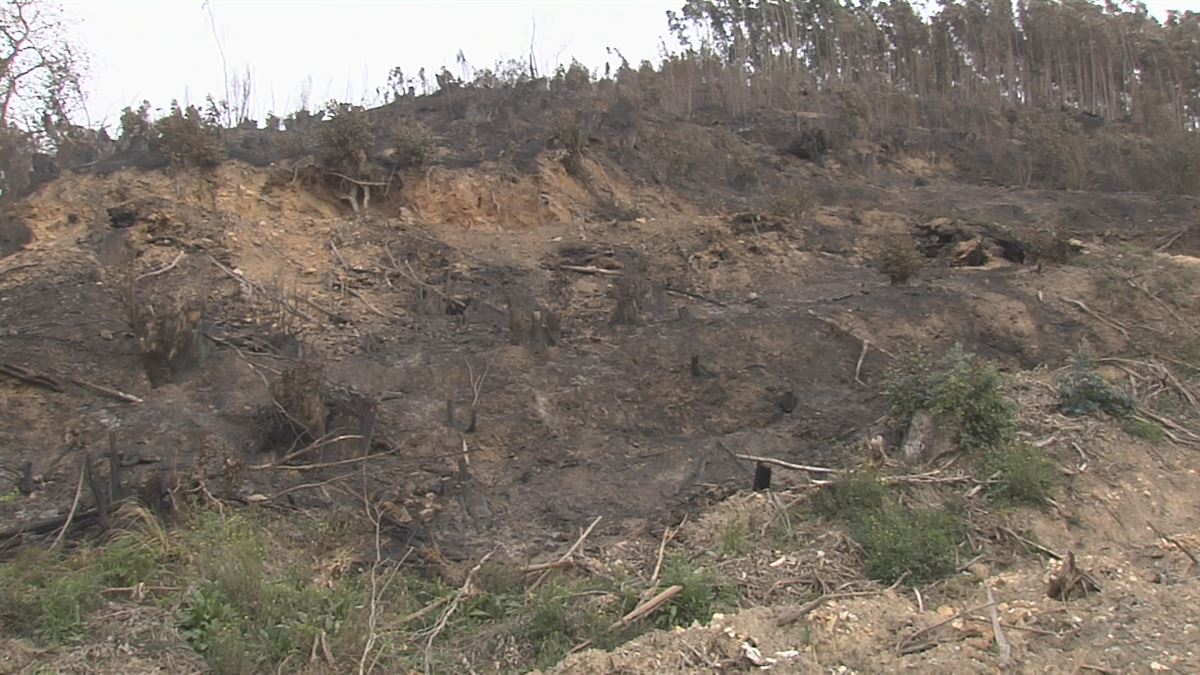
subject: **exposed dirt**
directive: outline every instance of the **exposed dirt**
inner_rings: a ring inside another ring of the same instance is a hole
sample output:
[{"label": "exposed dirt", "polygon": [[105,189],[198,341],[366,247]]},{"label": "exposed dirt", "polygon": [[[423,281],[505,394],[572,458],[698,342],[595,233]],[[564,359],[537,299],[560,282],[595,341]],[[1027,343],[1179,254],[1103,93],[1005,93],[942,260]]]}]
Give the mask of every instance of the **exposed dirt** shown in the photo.
[{"label": "exposed dirt", "polygon": [[[1185,256],[1200,253],[1195,199],[1000,189],[949,183],[920,161],[863,177],[777,155],[763,161],[763,186],[811,186],[821,204],[802,218],[775,217],[754,209],[762,195],[724,202],[648,179],[636,156],[623,167],[594,155],[569,173],[556,153],[546,150],[521,156],[521,171],[488,164],[440,166],[415,175],[361,218],[328,196],[292,182],[286,170],[230,162],[211,173],[138,171],[63,176],[29,198],[17,226],[1,231],[0,361],[51,376],[61,392],[9,377],[0,378],[0,464],[12,471],[30,461],[37,484],[34,494],[0,502],[0,522],[15,526],[61,515],[70,507],[82,453],[122,452],[126,487],[152,495],[179,476],[204,477],[220,498],[302,509],[331,507],[356,496],[299,485],[359,478],[360,459],[368,454],[370,490],[412,516],[387,529],[392,554],[419,543],[431,564],[456,566],[502,544],[508,557],[527,560],[564,547],[595,515],[605,516],[594,541],[654,543],[662,528],[750,486],[749,470],[731,452],[838,467],[860,460],[850,447],[885,431],[878,385],[889,355],[921,344],[935,351],[957,342],[1013,372],[1063,364],[1084,338],[1103,354],[1131,346],[1129,330],[1086,311],[1106,307],[1095,262],[1129,241]],[[1200,550],[1194,507],[1200,489],[1194,450],[1141,446],[1111,427],[1092,426],[1055,441],[1064,461],[1073,461],[1070,439],[1084,444],[1090,467],[1073,478],[1059,514],[1009,514],[1050,548],[1073,551],[1102,584],[1102,593],[1065,605],[1044,597],[1045,568],[1024,555],[1002,569],[951,579],[923,600],[895,593],[832,601],[785,629],[773,624],[787,606],[763,606],[677,633],[654,633],[610,653],[583,653],[561,666],[565,672],[698,672],[747,663],[740,646],[749,636],[777,670],[992,672],[997,664],[990,625],[971,614],[930,635],[948,644],[900,657],[894,648],[907,632],[979,603],[991,586],[1021,672],[1072,672],[1089,664],[1113,670],[1200,669],[1194,645],[1200,588],[1185,559],[1144,527],[1147,520]],[[893,286],[868,263],[870,247],[884,233],[920,233],[936,217],[993,248],[1055,225],[1085,246],[1075,264],[1041,266],[989,254],[986,265],[958,266],[945,242],[926,249],[931,263],[912,284]],[[772,151],[724,131],[680,130],[720,151],[761,159]],[[280,401],[290,395],[313,414],[301,434],[279,436]],[[704,527],[692,524],[680,541],[704,549]],[[785,573],[771,560],[729,573]],[[716,507],[756,509],[757,497]],[[162,668],[173,673],[197,667],[185,659]],[[911,187],[914,173],[935,178],[926,187]],[[112,389],[143,401],[114,400]],[[784,593],[763,602],[798,602]]]}]

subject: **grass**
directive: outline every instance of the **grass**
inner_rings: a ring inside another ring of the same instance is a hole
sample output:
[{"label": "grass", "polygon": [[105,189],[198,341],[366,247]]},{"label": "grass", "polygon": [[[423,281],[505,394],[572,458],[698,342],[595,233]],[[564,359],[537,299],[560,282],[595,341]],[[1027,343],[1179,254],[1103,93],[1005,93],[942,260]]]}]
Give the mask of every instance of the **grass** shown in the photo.
[{"label": "grass", "polygon": [[923,410],[954,426],[958,446],[966,452],[1000,446],[1007,442],[1015,430],[1015,407],[1003,392],[1001,376],[995,367],[964,351],[960,345],[956,345],[936,360],[920,350],[897,358],[885,377],[884,392],[889,399],[891,419],[902,428],[906,428],[916,412]]},{"label": "grass", "polygon": [[925,265],[925,258],[917,249],[910,236],[892,236],[884,239],[876,246],[872,256],[874,264],[882,273],[887,274],[892,285],[903,285]]},{"label": "grass", "polygon": [[1122,428],[1125,432],[1131,436],[1156,444],[1164,443],[1167,439],[1167,435],[1160,426],[1152,422],[1136,419],[1128,419],[1124,421]]},{"label": "grass", "polygon": [[716,611],[733,605],[737,599],[737,592],[713,572],[699,567],[686,558],[672,557],[665,563],[660,584],[663,589],[678,585],[684,589],[655,615],[654,624],[660,628],[669,628],[677,626],[689,626],[694,622],[707,623]]},{"label": "grass", "polygon": [[816,498],[816,506],[819,512],[844,522],[863,551],[866,574],[871,578],[890,584],[903,577],[909,583],[922,583],[937,579],[954,571],[958,560],[958,546],[964,535],[965,527],[960,516],[948,509],[916,510],[902,505],[874,473],[856,472],[847,475],[822,489]]},{"label": "grass", "polygon": [[1042,505],[1058,482],[1058,475],[1052,461],[1039,449],[1027,444],[1017,444],[1012,446],[986,451],[980,462],[980,472],[982,477],[991,481],[986,484],[986,492],[989,498],[1000,503],[1036,505]]}]

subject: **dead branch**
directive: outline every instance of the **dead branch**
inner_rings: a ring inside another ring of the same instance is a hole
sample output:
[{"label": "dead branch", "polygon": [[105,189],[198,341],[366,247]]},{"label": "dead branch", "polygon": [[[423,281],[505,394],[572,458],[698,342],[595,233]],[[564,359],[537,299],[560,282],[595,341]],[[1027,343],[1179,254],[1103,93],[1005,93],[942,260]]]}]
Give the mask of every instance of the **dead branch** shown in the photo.
[{"label": "dead branch", "polygon": [[[602,520],[602,516],[597,516],[572,545],[558,560],[559,563],[565,563],[569,562],[575,553],[597,525]],[[529,591],[536,589],[549,575],[551,569],[547,569],[541,573],[537,579],[530,585]]]},{"label": "dead branch", "polygon": [[72,383],[76,385],[116,400],[128,403],[136,404],[140,404],[144,402],[142,398],[111,388],[93,383],[76,377],[69,377],[68,380]]},{"label": "dead branch", "polygon": [[943,620],[918,630],[899,641],[896,646],[897,654],[904,655],[922,651],[933,646],[929,643],[917,643],[918,639],[941,627],[960,619],[968,615],[989,608],[993,604],[989,602],[957,613]]},{"label": "dead branch", "polygon": [[356,434],[349,434],[328,438],[322,438],[298,450],[294,451],[275,461],[269,463],[250,466],[249,470],[265,470],[275,468],[282,468],[291,469],[295,467],[285,465],[286,462],[301,456],[315,449],[346,440],[361,440],[363,436]]},{"label": "dead branch", "polygon": [[68,530],[69,530],[77,510],[80,501],[85,475],[85,470],[81,463],[75,494],[70,508],[62,527],[52,543],[50,548],[57,548]]},{"label": "dead branch", "polygon": [[390,184],[383,182],[359,180],[361,179],[355,179],[340,173],[330,171],[326,171],[325,174],[342,179],[359,186],[368,187],[386,187]]},{"label": "dead branch", "polygon": [[1194,554],[1177,539],[1167,535],[1159,530],[1153,523],[1147,522],[1148,527],[1160,538],[1176,547],[1189,558],[1193,566],[1200,567],[1200,562]]},{"label": "dead branch", "polygon": [[727,304],[694,292],[681,289],[666,284],[663,290],[667,293],[688,297],[723,308],[728,306]]},{"label": "dead branch", "polygon": [[1117,330],[1127,339],[1129,338],[1128,328],[1124,325],[1114,320],[1108,319],[1089,307],[1081,301],[1070,298],[1060,295],[1060,299],[1065,302],[1079,307],[1082,311],[1098,321]]},{"label": "dead branch", "polygon": [[797,464],[769,457],[740,454],[734,455],[738,459],[775,465],[783,468],[822,474],[836,475],[842,473],[842,470],[834,469],[825,467]]},{"label": "dead branch", "polygon": [[583,274],[613,276],[621,276],[622,272],[618,270],[613,270],[591,266],[559,265],[557,269]]},{"label": "dead branch", "polygon": [[802,618],[825,602],[835,600],[857,597],[866,597],[879,595],[895,590],[907,577],[909,573],[905,572],[891,585],[884,589],[868,591],[855,591],[826,594],[806,603],[795,610],[786,613],[776,619],[776,626],[781,627],[787,626]]},{"label": "dead branch", "polygon": [[445,611],[441,615],[427,638],[424,654],[424,671],[426,675],[431,674],[431,663],[432,647],[435,640],[444,629],[449,619],[457,609],[462,600],[471,592],[475,577],[483,566],[498,550],[498,547],[483,556],[473,568],[467,574],[463,584],[453,597]]},{"label": "dead branch", "polygon": [[39,386],[58,392],[63,392],[62,385],[53,377],[35,372],[24,367],[12,363],[0,362],[0,373],[22,381],[32,385]]},{"label": "dead branch", "polygon": [[180,251],[176,257],[166,266],[157,270],[144,273],[136,277],[134,281],[140,281],[146,278],[148,278],[161,275],[175,268],[180,261],[185,255],[186,251]]},{"label": "dead branch", "polygon": [[1011,537],[1020,543],[1035,549],[1053,559],[1058,560],[1064,559],[1062,555],[1038,543],[1020,535],[1011,529],[1006,527],[999,527],[998,531]]},{"label": "dead branch", "polygon": [[865,338],[862,342],[862,349],[857,362],[854,375],[854,380],[861,385],[866,386],[866,383],[861,380],[861,371],[870,343]]},{"label": "dead branch", "polygon": [[664,590],[645,602],[641,604],[608,627],[609,632],[613,632],[631,624],[655,611],[674,597],[684,590],[682,585],[674,585]]},{"label": "dead branch", "polygon": [[988,603],[994,638],[999,656],[1001,667],[1005,668],[1010,664],[1012,656],[1012,651],[1011,646],[1008,642],[1001,625],[992,588],[987,588]]}]

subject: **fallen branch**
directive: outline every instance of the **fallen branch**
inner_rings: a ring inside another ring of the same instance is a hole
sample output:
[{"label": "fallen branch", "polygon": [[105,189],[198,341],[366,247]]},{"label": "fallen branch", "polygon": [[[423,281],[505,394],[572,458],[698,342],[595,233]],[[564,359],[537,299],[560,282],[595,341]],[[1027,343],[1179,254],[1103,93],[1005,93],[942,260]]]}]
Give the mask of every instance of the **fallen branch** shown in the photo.
[{"label": "fallen branch", "polygon": [[1012,656],[1012,651],[1011,646],[1008,642],[1000,621],[992,589],[988,586],[987,594],[994,639],[996,643],[998,653],[1001,667],[1006,668],[1010,664]]},{"label": "fallen branch", "polygon": [[826,594],[806,603],[793,611],[786,613],[776,619],[776,626],[781,627],[787,626],[802,618],[825,602],[840,599],[858,597],[865,597],[878,595],[893,591],[906,579],[909,573],[905,572],[890,586],[881,590],[867,591],[856,591]]},{"label": "fallen branch", "polygon": [[585,274],[611,276],[620,276],[623,274],[618,270],[613,270],[591,266],[561,265],[557,269],[578,273]]},{"label": "fallen branch", "polygon": [[0,362],[0,374],[4,374],[32,385],[39,386],[58,392],[63,392],[62,385],[56,380],[50,376],[38,373],[21,366],[15,364]]},{"label": "fallen branch", "polygon": [[668,285],[663,287],[665,292],[678,295],[692,298],[719,307],[727,307],[728,305],[724,303],[697,293],[677,288]]},{"label": "fallen branch", "polygon": [[1063,296],[1059,296],[1061,300],[1067,303],[1072,304],[1078,307],[1085,313],[1097,320],[1119,331],[1125,338],[1129,338],[1128,328],[1122,324],[1113,320],[1104,317],[1081,301]]},{"label": "fallen branch", "polygon": [[185,251],[180,251],[176,257],[167,265],[163,268],[142,274],[136,277],[134,281],[140,281],[146,278],[148,278],[161,275],[175,268],[180,261],[185,255]]},{"label": "fallen branch", "polygon": [[[557,562],[562,563],[567,563],[601,520],[603,516],[597,516],[567,551],[561,556]],[[529,591],[536,589],[549,575],[551,569],[547,569],[531,584]]]},{"label": "fallen branch", "polygon": [[643,603],[609,626],[609,632],[613,632],[631,624],[655,611],[674,597],[684,590],[682,585],[674,585],[664,590],[649,600]]},{"label": "fallen branch", "polygon": [[1176,547],[1190,559],[1193,566],[1200,567],[1200,562],[1197,558],[1191,551],[1175,538],[1169,536],[1162,532],[1151,522],[1146,523],[1154,533],[1160,538]]},{"label": "fallen branch", "polygon": [[142,398],[114,389],[77,378],[73,377],[68,377],[69,381],[76,385],[108,397],[125,402],[135,404],[140,404],[144,402]]},{"label": "fallen branch", "polygon": [[320,439],[273,462],[250,466],[250,470],[265,470],[275,468],[295,468],[284,464],[287,462],[301,456],[315,449],[346,440],[361,440],[363,436],[356,434],[350,434],[328,438]]},{"label": "fallen branch", "polygon": [[1018,534],[1014,531],[1006,527],[1001,527],[997,530],[1008,535],[1017,541],[1038,551],[1056,560],[1062,560],[1064,556],[1040,544]]},{"label": "fallen branch", "polygon": [[444,629],[450,618],[457,609],[462,600],[470,593],[474,579],[482,567],[499,548],[496,548],[484,555],[472,569],[467,574],[463,584],[453,597],[449,605],[441,615],[427,639],[424,654],[424,672],[428,675],[431,671],[431,656],[433,643],[437,637]]},{"label": "fallen branch", "polygon": [[988,608],[992,606],[992,601],[957,613],[943,620],[916,631],[908,636],[901,639],[896,646],[897,654],[904,655],[914,653],[932,647],[931,643],[916,643],[917,639],[939,628],[962,618],[968,615]]},{"label": "fallen branch", "polygon": [[85,476],[85,472],[82,466],[80,468],[78,481],[72,504],[63,525],[51,545],[52,549],[57,547],[60,543],[69,529],[75,516],[80,500]]},{"label": "fallen branch", "polygon": [[854,375],[854,380],[861,385],[866,386],[866,383],[862,381],[860,377],[861,371],[870,343],[865,338],[862,342],[862,349],[857,362]]},{"label": "fallen branch", "polygon": [[830,474],[835,475],[844,472],[840,470],[825,467],[797,464],[788,462],[774,458],[760,456],[740,454],[735,454],[737,459],[776,465],[788,469],[806,471],[812,473]]}]

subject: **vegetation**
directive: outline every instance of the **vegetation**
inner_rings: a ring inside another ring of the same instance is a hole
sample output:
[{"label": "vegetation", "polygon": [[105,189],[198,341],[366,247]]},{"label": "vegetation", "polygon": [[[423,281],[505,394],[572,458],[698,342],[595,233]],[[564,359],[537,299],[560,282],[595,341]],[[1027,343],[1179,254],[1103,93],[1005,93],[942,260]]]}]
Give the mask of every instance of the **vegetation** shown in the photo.
[{"label": "vegetation", "polygon": [[1069,374],[1059,382],[1059,399],[1060,411],[1069,416],[1081,416],[1103,413],[1119,418],[1129,416],[1136,408],[1136,403],[1131,396],[1118,387],[1111,384],[1095,369],[1091,356],[1085,349],[1081,349],[1073,360]]},{"label": "vegetation", "polygon": [[960,345],[956,345],[935,361],[922,350],[903,355],[894,362],[885,377],[884,392],[890,401],[892,421],[905,428],[916,412],[924,410],[954,427],[959,448],[969,451],[997,447],[1005,443],[1015,430],[1015,407],[1002,391],[1001,377],[995,367],[964,351]]},{"label": "vegetation", "polygon": [[878,245],[873,255],[874,263],[879,270],[888,276],[893,285],[901,285],[905,283],[925,265],[925,259],[917,249],[911,238],[904,236],[891,236],[882,240]]},{"label": "vegetation", "polygon": [[818,511],[846,523],[853,537],[862,549],[867,576],[889,584],[903,577],[910,583],[922,583],[933,580],[952,572],[957,564],[957,548],[963,537],[964,527],[960,517],[948,510],[915,510],[904,506],[892,495],[878,476],[867,472],[857,472],[846,475],[822,489],[815,499]]},{"label": "vegetation", "polygon": [[1056,469],[1050,459],[1039,449],[1027,444],[1016,444],[1008,447],[992,449],[984,453],[980,463],[980,477],[986,481],[986,491],[989,497],[998,502],[1017,504],[1041,505],[1058,481]]},{"label": "vegetation", "polygon": [[365,176],[367,172],[367,154],[373,139],[374,128],[365,109],[360,106],[342,103],[330,105],[327,111],[327,121],[320,127],[321,158],[323,165],[328,169],[354,177]]},{"label": "vegetation", "polygon": [[[220,127],[215,118],[204,115],[194,106],[190,105],[185,109],[181,108],[177,102],[173,102],[170,113],[155,123],[155,129],[158,135],[157,146],[170,160],[174,166],[209,169],[218,165],[225,158],[225,149]],[[123,113],[122,126],[129,120],[132,128],[136,128],[131,118],[127,119]]]},{"label": "vegetation", "polygon": [[1123,422],[1122,429],[1131,436],[1157,444],[1163,443],[1167,440],[1167,436],[1163,429],[1158,425],[1152,422],[1138,419],[1128,419]]}]

